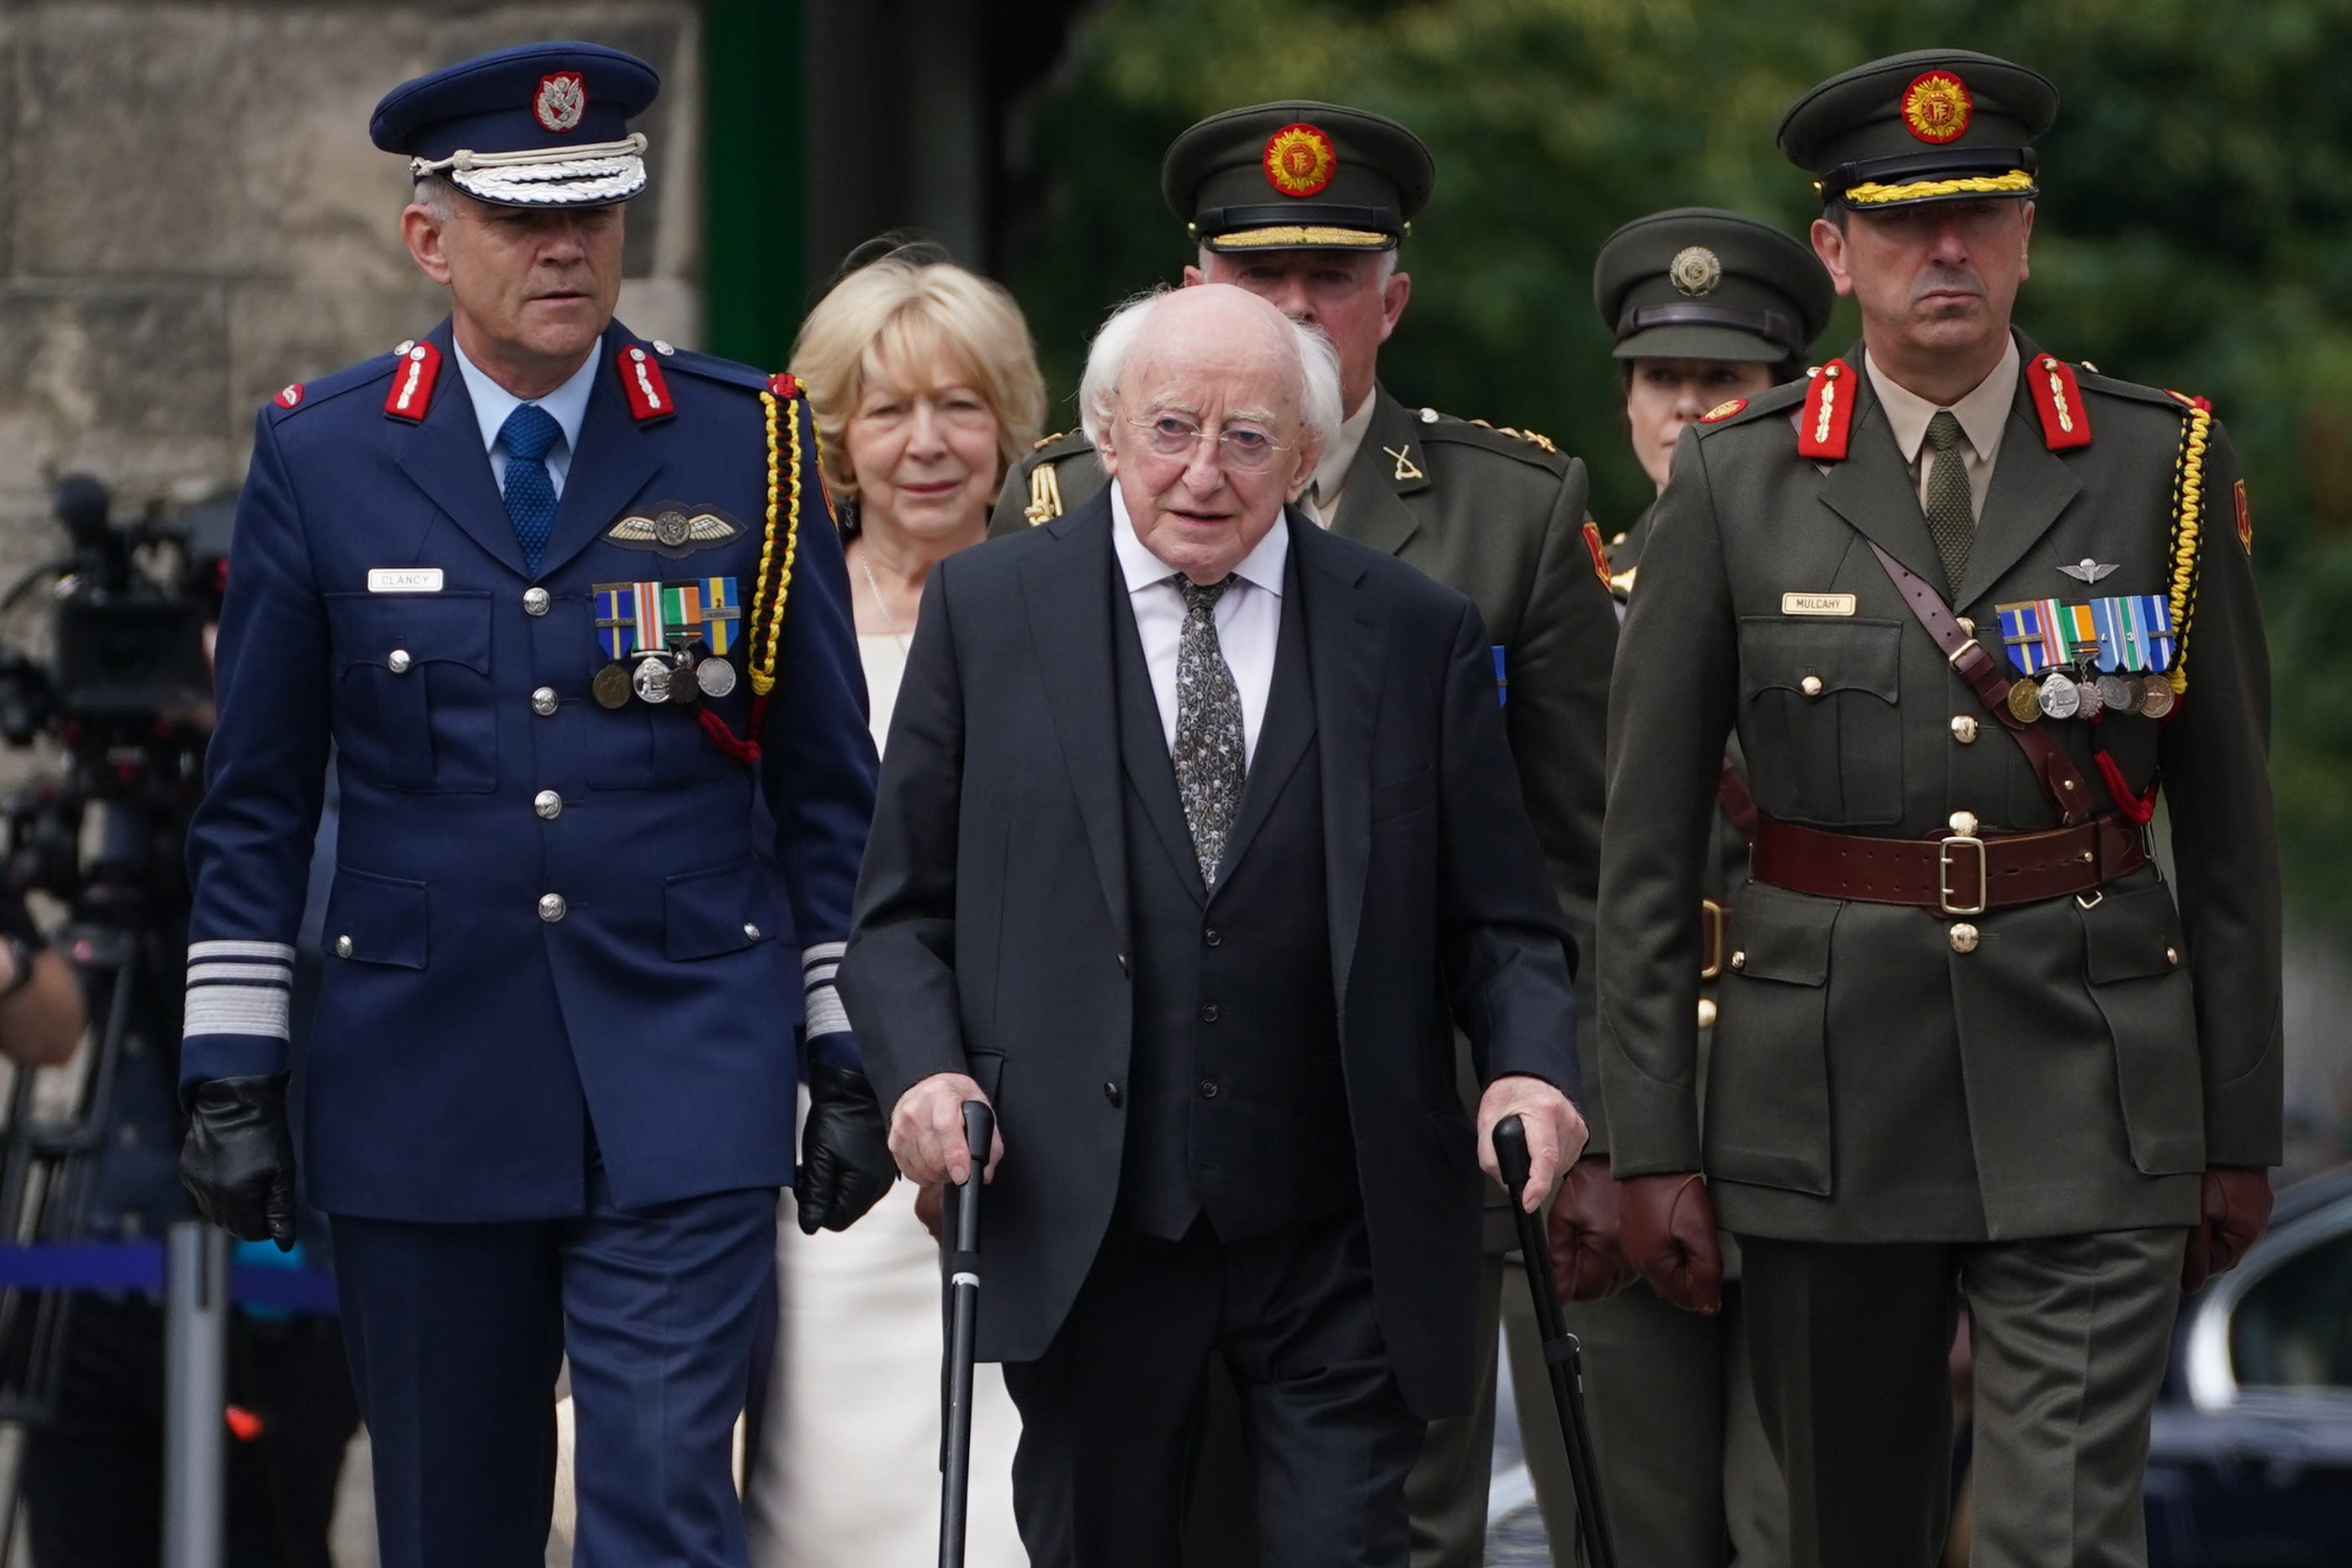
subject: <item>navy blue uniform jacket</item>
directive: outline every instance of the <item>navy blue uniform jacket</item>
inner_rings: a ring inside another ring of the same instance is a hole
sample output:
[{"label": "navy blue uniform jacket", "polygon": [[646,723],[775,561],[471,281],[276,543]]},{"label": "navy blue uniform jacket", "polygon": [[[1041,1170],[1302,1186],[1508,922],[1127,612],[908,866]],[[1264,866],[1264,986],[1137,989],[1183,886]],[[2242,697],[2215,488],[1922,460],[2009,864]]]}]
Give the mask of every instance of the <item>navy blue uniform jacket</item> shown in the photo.
[{"label": "navy blue uniform jacket", "polygon": [[[833,992],[877,772],[839,545],[816,476],[814,429],[799,398],[778,400],[779,504],[789,509],[797,430],[801,524],[757,766],[730,756],[679,705],[600,707],[590,684],[603,664],[592,589],[601,583],[735,577],[747,634],[770,495],[765,375],[737,364],[656,348],[613,323],[539,576],[528,577],[444,323],[425,341],[442,357],[422,418],[392,413],[413,361],[388,354],[283,395],[261,411],[232,555],[218,651],[219,720],[189,849],[194,891],[184,1082],[283,1070],[287,1032],[280,974],[289,969],[331,745],[341,788],[341,846],[324,933],[328,954],[305,1077],[307,1195],[328,1212],[424,1222],[514,1220],[579,1213],[593,1150],[623,1207],[789,1182],[804,981],[810,1052],[855,1063],[855,1045]],[[607,537],[619,521],[673,509],[730,524],[727,537],[670,552]],[[372,571],[437,569],[436,591],[371,591]],[[740,736],[752,712],[749,679],[712,706]],[[755,854],[755,785],[772,817],[774,877]],[[623,379],[643,363],[659,396],[635,413]]]}]

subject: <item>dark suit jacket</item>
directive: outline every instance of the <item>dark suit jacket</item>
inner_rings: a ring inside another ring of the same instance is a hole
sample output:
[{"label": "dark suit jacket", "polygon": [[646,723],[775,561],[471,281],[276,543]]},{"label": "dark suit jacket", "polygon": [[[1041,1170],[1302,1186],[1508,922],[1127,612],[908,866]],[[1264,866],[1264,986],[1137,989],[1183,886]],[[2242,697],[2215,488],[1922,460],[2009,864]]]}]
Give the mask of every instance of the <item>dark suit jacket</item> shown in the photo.
[{"label": "dark suit jacket", "polygon": [[[841,985],[884,1105],[930,1074],[969,1071],[995,1100],[1007,1151],[987,1206],[982,1355],[1021,1362],[1045,1352],[1089,1268],[1109,1220],[1120,1166],[1133,1006],[1119,748],[1112,687],[1113,523],[1107,493],[1066,518],[942,561],[932,575],[898,700]],[[1379,1307],[1405,1396],[1424,1415],[1466,1407],[1473,1377],[1481,1184],[1471,1128],[1454,1087],[1453,1022],[1467,1032],[1480,1079],[1527,1073],[1575,1090],[1570,943],[1509,763],[1486,629],[1469,601],[1382,554],[1330,536],[1293,513],[1289,526],[1306,626],[1321,756],[1332,984]]]}]

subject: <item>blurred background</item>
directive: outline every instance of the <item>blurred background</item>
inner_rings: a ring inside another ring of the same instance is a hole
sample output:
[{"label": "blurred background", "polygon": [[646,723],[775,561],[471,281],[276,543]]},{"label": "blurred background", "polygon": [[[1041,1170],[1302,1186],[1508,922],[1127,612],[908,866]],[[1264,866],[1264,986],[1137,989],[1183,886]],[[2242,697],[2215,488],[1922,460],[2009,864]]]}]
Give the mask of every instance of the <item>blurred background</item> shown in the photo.
[{"label": "blurred background", "polygon": [[[477,52],[536,37],[587,37],[654,60],[666,89],[648,117],[654,185],[631,209],[623,317],[639,332],[777,367],[809,300],[851,245],[893,226],[919,227],[1014,289],[1037,337],[1061,429],[1088,331],[1115,300],[1178,275],[1189,247],[1158,193],[1159,157],[1176,131],[1213,110],[1283,96],[1339,100],[1402,119],[1433,148],[1440,179],[1403,254],[1414,297],[1384,367],[1404,401],[1543,432],[1590,464],[1603,532],[1630,522],[1649,494],[1626,445],[1618,377],[1589,291],[1593,252],[1621,222],[1673,205],[1727,205],[1801,231],[1816,212],[1806,181],[1772,151],[1773,124],[1802,88],[1869,57],[1934,44],[1979,48],[2031,64],[2058,82],[2064,109],[2042,147],[2044,193],[2019,324],[2046,348],[2125,377],[2207,395],[2228,424],[2248,476],[2276,679],[2274,761],[2292,919],[2288,990],[2290,1175],[2352,1157],[2352,0],[2279,0],[2227,8],[2189,0],[1952,0],[1930,9],[1900,0],[0,0],[0,579],[56,553],[51,489],[68,472],[92,472],[113,489],[117,520],[163,517],[236,486],[257,406],[273,393],[417,336],[444,309],[395,240],[406,171],[366,141],[369,110],[393,84]],[[1856,333],[1844,306],[1820,353],[1840,353]]]}]

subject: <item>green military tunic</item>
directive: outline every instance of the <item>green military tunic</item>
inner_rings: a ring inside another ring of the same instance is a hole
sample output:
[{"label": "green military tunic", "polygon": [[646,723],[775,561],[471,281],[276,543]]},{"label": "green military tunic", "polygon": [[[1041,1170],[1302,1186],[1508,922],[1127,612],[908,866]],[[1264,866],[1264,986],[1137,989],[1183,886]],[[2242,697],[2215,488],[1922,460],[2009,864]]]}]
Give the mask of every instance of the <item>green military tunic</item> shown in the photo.
[{"label": "green military tunic", "polygon": [[[2273,813],[2265,764],[2270,686],[2232,452],[2218,421],[2208,423],[2190,501],[2202,509],[2179,707],[2165,720],[2110,712],[2098,724],[2047,720],[2089,781],[2098,810],[2116,809],[2092,752],[2097,739],[2135,795],[2160,780],[2168,797],[2177,886],[2147,865],[2090,894],[1995,910],[1959,922],[1915,907],[1817,898],[1752,881],[1737,891],[1702,1124],[1696,1098],[1697,904],[1711,857],[1707,823],[1726,734],[1737,734],[1764,816],[1849,834],[1932,839],[1965,811],[1990,835],[2059,825],[2024,753],[1920,627],[1867,547],[1874,542],[1932,584],[1943,580],[1912,477],[1865,374],[1854,374],[1849,455],[1840,462],[1801,458],[1793,424],[1805,385],[1780,388],[1685,435],[1643,552],[1614,685],[1603,895],[1613,918],[1601,955],[1601,1048],[1615,1167],[1620,1176],[1705,1169],[1722,1224],[1741,1234],[1837,1243],[1998,1240],[2191,1223],[2206,1165],[2274,1163],[2281,1142],[2280,912]],[[2001,603],[2170,592],[2176,563],[2170,540],[2193,411],[2174,395],[2084,372],[2079,381],[2090,444],[2050,450],[2026,382],[2021,380],[1953,608],[1991,638]],[[2113,568],[2089,587],[2060,568],[2084,562]],[[1851,614],[1790,614],[1838,595],[1851,595]]]}]

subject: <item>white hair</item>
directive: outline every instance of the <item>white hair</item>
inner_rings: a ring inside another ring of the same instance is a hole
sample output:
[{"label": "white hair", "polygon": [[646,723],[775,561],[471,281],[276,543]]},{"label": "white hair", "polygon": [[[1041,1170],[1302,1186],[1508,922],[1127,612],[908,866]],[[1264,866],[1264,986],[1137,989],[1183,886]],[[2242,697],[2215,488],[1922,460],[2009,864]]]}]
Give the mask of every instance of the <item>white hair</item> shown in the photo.
[{"label": "white hair", "polygon": [[[1098,448],[1108,446],[1111,421],[1117,416],[1118,386],[1149,313],[1170,291],[1162,286],[1128,300],[1115,310],[1091,341],[1077,398],[1085,433]],[[1327,449],[1338,436],[1345,416],[1341,401],[1339,364],[1337,351],[1323,331],[1284,318],[1296,355],[1300,424],[1318,449]]]},{"label": "white hair", "polygon": [[415,181],[409,202],[425,208],[436,223],[446,225],[454,216],[458,191],[455,184],[445,174],[427,174]]}]

